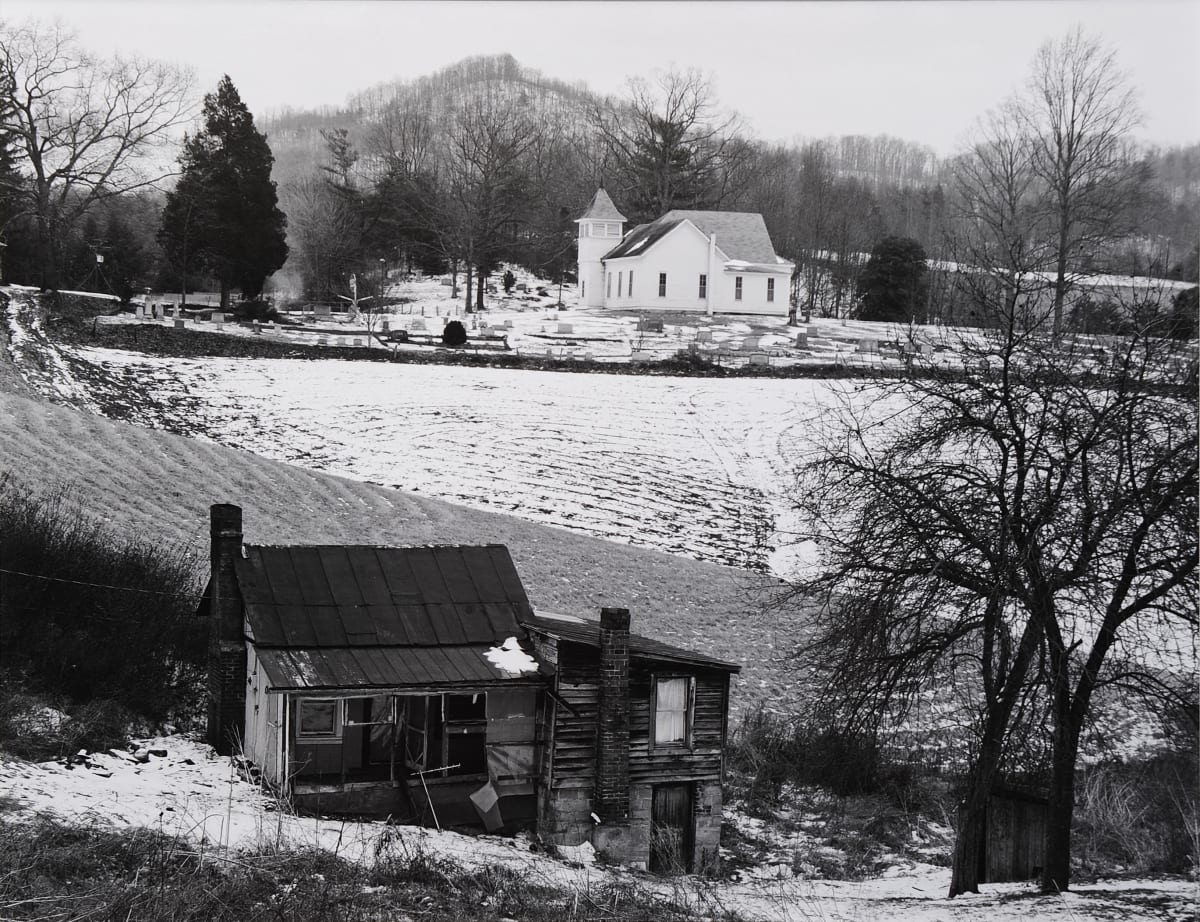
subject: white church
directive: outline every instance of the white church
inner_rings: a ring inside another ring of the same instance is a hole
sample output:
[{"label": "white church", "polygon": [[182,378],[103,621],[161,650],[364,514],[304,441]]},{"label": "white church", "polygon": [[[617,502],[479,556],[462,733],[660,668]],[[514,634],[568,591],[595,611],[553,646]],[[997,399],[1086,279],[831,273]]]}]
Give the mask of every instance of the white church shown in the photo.
[{"label": "white church", "polygon": [[581,305],[617,309],[679,311],[788,316],[792,263],[776,255],[761,214],[755,213],[673,210],[624,234],[625,219],[603,188],[598,190],[586,212],[578,220],[578,273]]}]

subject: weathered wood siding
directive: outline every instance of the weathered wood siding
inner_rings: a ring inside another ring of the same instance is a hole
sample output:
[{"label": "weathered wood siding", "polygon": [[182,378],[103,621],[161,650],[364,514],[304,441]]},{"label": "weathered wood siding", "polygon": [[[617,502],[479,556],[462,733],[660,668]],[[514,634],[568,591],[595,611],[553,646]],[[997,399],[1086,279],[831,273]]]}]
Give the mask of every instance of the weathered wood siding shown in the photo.
[{"label": "weathered wood siding", "polygon": [[[700,780],[720,781],[723,745],[726,729],[727,673],[663,662],[655,663],[638,658],[630,663],[630,783],[635,785]],[[599,693],[599,664],[595,649],[564,642],[559,645],[556,693],[575,713],[560,704],[553,708],[554,724],[549,739],[553,754],[552,787],[590,787],[594,784]],[[695,676],[691,746],[654,748],[650,746],[653,676]]]}]

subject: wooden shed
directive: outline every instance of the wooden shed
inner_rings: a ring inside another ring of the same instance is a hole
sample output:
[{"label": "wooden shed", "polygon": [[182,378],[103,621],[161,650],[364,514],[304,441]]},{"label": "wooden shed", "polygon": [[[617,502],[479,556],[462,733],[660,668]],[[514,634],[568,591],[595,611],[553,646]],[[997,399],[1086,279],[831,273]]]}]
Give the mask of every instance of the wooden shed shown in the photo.
[{"label": "wooden shed", "polygon": [[981,857],[981,882],[1023,881],[1036,878],[1041,872],[1044,862],[1044,842],[1047,818],[1047,798],[1029,788],[1010,786],[998,786],[993,789],[986,808],[984,842]]}]

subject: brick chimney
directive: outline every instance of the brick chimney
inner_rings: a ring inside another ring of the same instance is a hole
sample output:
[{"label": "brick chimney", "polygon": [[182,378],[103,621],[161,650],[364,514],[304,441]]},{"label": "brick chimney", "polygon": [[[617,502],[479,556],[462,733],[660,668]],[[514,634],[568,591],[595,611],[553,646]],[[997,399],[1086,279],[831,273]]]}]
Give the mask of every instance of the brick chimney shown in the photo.
[{"label": "brick chimney", "polygon": [[207,740],[221,754],[231,754],[236,740],[244,730],[246,674],[246,653],[243,604],[234,569],[235,561],[242,553],[242,509],[233,504],[213,504],[210,509],[210,558],[209,605],[210,627],[208,657],[208,709]]},{"label": "brick chimney", "polygon": [[626,608],[603,608],[601,612],[600,633],[600,672],[597,758],[593,806],[603,825],[628,824],[630,811],[629,752],[629,636],[630,614]]}]

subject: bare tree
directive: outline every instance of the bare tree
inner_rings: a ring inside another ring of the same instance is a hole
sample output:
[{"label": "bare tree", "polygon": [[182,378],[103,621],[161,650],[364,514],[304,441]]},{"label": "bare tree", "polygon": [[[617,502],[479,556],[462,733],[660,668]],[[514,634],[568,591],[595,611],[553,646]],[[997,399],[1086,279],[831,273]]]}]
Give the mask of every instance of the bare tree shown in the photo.
[{"label": "bare tree", "polygon": [[98,201],[153,184],[174,173],[172,158],[160,155],[162,148],[175,143],[174,129],[188,122],[195,113],[191,73],[165,64],[136,58],[98,61],[78,47],[73,35],[56,26],[0,24],[0,86],[7,97],[2,104],[31,180],[9,191],[23,201],[24,212],[37,221],[43,289],[57,289],[59,279],[60,244],[68,229]]},{"label": "bare tree", "polygon": [[796,586],[796,594],[823,601],[816,638],[807,653],[826,670],[822,695],[842,720],[868,729],[899,715],[917,689],[958,676],[976,701],[974,753],[958,827],[950,895],[977,890],[984,807],[1025,709],[1049,713],[1053,730],[1047,851],[1041,886],[1046,892],[1068,889],[1074,774],[1081,733],[1097,689],[1112,681],[1151,690],[1158,681],[1152,670],[1131,669],[1122,651],[1146,638],[1196,631],[1197,553],[1197,368],[1151,329],[1128,336],[1102,365],[1082,350],[1029,329],[1012,310],[1016,302],[979,276],[977,294],[998,300],[989,308],[1005,321],[997,329],[965,335],[951,344],[962,360],[951,369],[930,362],[909,378],[870,386],[847,402],[843,418],[826,432],[816,457],[802,469],[799,505],[813,525],[803,539],[818,541],[823,553],[820,572]]},{"label": "bare tree", "polygon": [[1026,134],[1033,142],[1030,167],[1044,186],[1045,206],[1057,238],[1054,267],[1053,328],[1056,336],[1062,333],[1064,300],[1071,284],[1070,272],[1079,258],[1094,255],[1100,242],[1118,237],[1129,229],[1134,207],[1147,177],[1133,151],[1129,135],[1141,120],[1134,90],[1118,67],[1115,54],[1078,27],[1063,38],[1043,44],[1036,56],[1027,91],[1014,104]]},{"label": "bare tree", "polygon": [[629,80],[629,98],[621,103],[609,101],[593,108],[593,122],[604,139],[620,178],[622,200],[628,202],[634,221],[651,220],[674,208],[719,208],[740,193],[747,178],[740,166],[752,153],[751,147],[740,139],[741,122],[738,116],[718,114],[711,80],[695,69],[682,72],[673,69],[657,73],[653,83],[640,77]]}]

